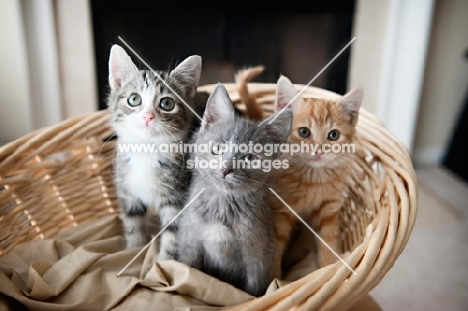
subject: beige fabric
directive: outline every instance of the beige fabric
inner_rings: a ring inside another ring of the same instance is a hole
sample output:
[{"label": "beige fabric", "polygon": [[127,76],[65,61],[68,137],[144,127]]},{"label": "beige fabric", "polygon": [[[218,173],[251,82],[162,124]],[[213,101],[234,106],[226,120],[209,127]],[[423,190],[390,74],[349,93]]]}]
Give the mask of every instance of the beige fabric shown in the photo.
[{"label": "beige fabric", "polygon": [[[14,298],[32,310],[141,310],[148,307],[159,310],[193,310],[217,310],[241,304],[255,298],[230,285],[176,261],[167,261],[155,262],[154,258],[157,252],[157,243],[154,243],[117,278],[117,274],[140,250],[123,250],[124,241],[120,231],[120,219],[114,214],[78,226],[65,229],[54,240],[36,240],[21,245],[0,258],[0,292]],[[305,275],[314,268],[302,261],[286,279],[291,280]],[[268,289],[266,295],[276,292],[280,285],[289,284],[288,280],[279,282],[275,280]]]},{"label": "beige fabric", "polygon": [[[417,180],[408,150],[376,117],[364,109],[361,109],[357,129],[357,142],[364,152],[356,152],[356,160],[362,171],[350,185],[353,190],[341,212],[343,221],[340,229],[343,239],[343,250],[351,252],[342,256],[347,265],[340,262],[322,268],[299,279],[286,277],[290,282],[273,282],[266,296],[259,299],[254,299],[232,307],[230,311],[264,311],[268,306],[270,310],[346,310],[374,288],[392,267],[408,242],[417,215],[418,203]],[[68,119],[55,126],[34,131],[0,148],[0,257],[11,252],[24,243],[41,238],[55,237],[59,230],[89,220],[94,220],[120,209],[113,181],[112,160],[115,150],[115,140],[108,141],[114,132],[108,127],[108,111],[99,111]],[[15,276],[25,288],[29,276],[30,262],[42,260],[46,251],[42,245],[31,244],[22,250],[37,251],[37,258],[30,259],[26,251],[26,263],[17,262],[19,266],[3,267],[3,276],[0,288],[25,300],[25,295],[13,281]],[[249,92],[264,109],[264,118],[274,113],[276,84],[249,83]],[[302,96],[338,98],[338,94],[312,87],[306,87]],[[145,287],[138,282],[140,276],[146,277],[154,258],[148,256],[140,262],[142,266],[137,275],[137,289]],[[50,300],[60,300],[70,287],[77,287],[81,279],[82,275],[69,281],[70,286],[64,285]],[[47,275],[65,258],[49,261],[50,267],[46,272],[47,264],[39,276],[53,279],[59,277]],[[233,100],[242,107],[234,84],[225,84]],[[107,286],[120,282],[111,274],[111,278],[99,281]],[[72,246],[73,253],[81,245],[78,238]],[[106,288],[104,293],[116,300],[114,292]],[[211,92],[215,85],[207,85],[199,88]],[[105,251],[96,263],[107,258]],[[72,298],[70,304],[84,304]],[[106,299],[102,298],[97,305],[105,305]],[[92,263],[84,272],[95,269]],[[22,275],[14,269],[29,271]],[[298,91],[304,89],[304,85],[296,85]],[[134,294],[133,287],[127,287],[127,291]],[[105,266],[102,271],[106,272],[109,267]],[[86,237],[91,233],[85,231]],[[120,299],[122,303],[128,300]]]}]

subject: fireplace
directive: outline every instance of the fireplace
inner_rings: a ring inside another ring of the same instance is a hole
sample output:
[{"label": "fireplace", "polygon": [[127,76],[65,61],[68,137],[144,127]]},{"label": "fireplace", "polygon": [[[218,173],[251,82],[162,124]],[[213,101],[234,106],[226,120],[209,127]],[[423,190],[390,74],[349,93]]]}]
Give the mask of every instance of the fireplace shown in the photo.
[{"label": "fireplace", "polygon": [[[124,44],[118,39],[119,35],[124,40],[154,69],[172,69],[176,64],[194,53],[202,56],[203,64],[200,85],[220,82],[227,83],[234,81],[234,72],[242,67],[258,65],[265,65],[265,71],[253,81],[258,82],[275,83],[281,74],[287,76],[294,83],[307,84],[351,39],[354,5],[354,1],[328,1],[318,4],[304,6],[298,3],[287,3],[296,10],[281,13],[251,12],[244,6],[243,10],[226,8],[223,12],[214,12],[206,4],[189,7],[168,2],[106,0],[90,1],[91,8],[98,79],[99,100],[99,109],[106,109],[105,99],[108,91],[108,70],[107,65],[111,44]],[[350,49],[347,49],[313,82],[313,86],[321,87],[341,94],[346,91]],[[142,68],[146,67],[127,49],[133,60]]]}]

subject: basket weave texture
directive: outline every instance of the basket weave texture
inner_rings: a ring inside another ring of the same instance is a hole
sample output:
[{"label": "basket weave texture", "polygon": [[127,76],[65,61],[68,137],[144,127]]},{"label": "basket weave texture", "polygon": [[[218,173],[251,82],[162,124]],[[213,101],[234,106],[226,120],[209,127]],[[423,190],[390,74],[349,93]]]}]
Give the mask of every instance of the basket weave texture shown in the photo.
[{"label": "basket weave texture", "polygon": [[[407,150],[374,115],[361,108],[357,130],[357,143],[360,151],[356,153],[356,163],[361,169],[352,187],[348,201],[341,211],[341,233],[343,240],[343,250],[350,253],[344,258],[356,273],[354,274],[340,262],[327,266],[291,283],[272,295],[266,296],[232,308],[232,310],[262,310],[267,305],[274,305],[274,310],[288,310],[293,306],[306,310],[345,310],[377,285],[392,266],[406,245],[413,227],[417,211],[417,189],[415,173]],[[74,226],[110,213],[119,213],[119,208],[112,173],[115,140],[108,140],[114,134],[108,126],[107,111],[100,111],[66,120],[56,126],[35,131],[0,148],[0,256],[21,244],[32,240],[53,237],[63,228]],[[249,92],[263,108],[265,118],[273,112],[276,85],[265,83],[249,83]],[[298,90],[305,89],[301,96],[336,98],[340,95],[319,88],[296,85]],[[243,109],[235,84],[225,84],[233,102]],[[214,85],[205,85],[198,89],[212,92]]]}]

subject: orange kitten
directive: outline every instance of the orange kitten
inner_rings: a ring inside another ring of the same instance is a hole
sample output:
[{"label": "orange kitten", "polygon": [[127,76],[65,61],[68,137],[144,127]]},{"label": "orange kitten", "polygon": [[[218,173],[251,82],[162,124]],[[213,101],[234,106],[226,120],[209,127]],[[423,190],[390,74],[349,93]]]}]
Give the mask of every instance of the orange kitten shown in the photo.
[{"label": "orange kitten", "polygon": [[[347,187],[347,179],[351,175],[354,155],[352,149],[356,126],[363,95],[363,86],[358,86],[338,100],[332,100],[321,98],[303,98],[299,95],[289,107],[293,110],[294,116],[292,130],[288,140],[289,144],[308,144],[317,147],[315,154],[311,147],[308,153],[307,149],[295,154],[282,154],[289,161],[289,168],[275,171],[277,184],[273,188],[284,201],[309,224],[336,253],[341,254],[341,246],[339,224],[339,213]],[[277,227],[278,252],[276,256],[276,274],[281,272],[281,262],[295,226],[300,229],[305,228],[307,234],[313,235],[281,201],[274,198],[273,202]],[[278,80],[276,98],[276,109],[281,111],[298,93],[289,79],[283,76]],[[318,261],[320,268],[336,261],[337,257],[321,242],[317,242],[318,248]]]}]

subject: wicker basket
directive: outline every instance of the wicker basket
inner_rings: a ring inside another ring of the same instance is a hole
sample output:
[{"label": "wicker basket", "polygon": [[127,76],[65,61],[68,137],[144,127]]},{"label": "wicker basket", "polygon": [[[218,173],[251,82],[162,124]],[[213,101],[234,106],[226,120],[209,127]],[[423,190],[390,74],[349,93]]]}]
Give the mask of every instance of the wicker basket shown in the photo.
[{"label": "wicker basket", "polygon": [[[341,216],[344,220],[341,231],[344,241],[343,249],[351,253],[344,259],[355,270],[356,276],[340,262],[327,266],[283,287],[275,293],[233,308],[231,310],[260,310],[269,304],[276,310],[289,310],[292,306],[307,310],[345,310],[379,283],[405,247],[414,224],[417,210],[417,194],[416,179],[411,160],[406,149],[382,124],[378,119],[364,109],[361,109],[357,132],[359,145],[362,149],[355,160],[363,170],[354,186],[348,203]],[[20,244],[36,239],[52,237],[60,230],[111,213],[118,213],[118,205],[112,177],[112,169],[115,141],[107,141],[113,134],[107,123],[107,111],[101,111],[69,119],[53,127],[37,130],[5,146],[0,149],[0,242],[0,255],[8,252]],[[263,107],[266,116],[272,113],[276,84],[250,83],[249,91]],[[314,96],[335,98],[340,95],[318,88],[308,87],[302,96]],[[239,104],[239,97],[234,84],[225,84],[234,102]],[[199,89],[213,91],[214,85],[206,85]],[[296,84],[298,91],[305,86]]]}]

